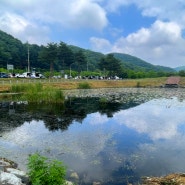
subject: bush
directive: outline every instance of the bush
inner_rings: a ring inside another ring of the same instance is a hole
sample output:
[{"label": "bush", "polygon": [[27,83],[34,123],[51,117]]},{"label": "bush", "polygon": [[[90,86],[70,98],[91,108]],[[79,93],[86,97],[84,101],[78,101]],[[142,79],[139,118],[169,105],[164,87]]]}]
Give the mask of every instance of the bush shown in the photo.
[{"label": "bush", "polygon": [[82,83],[79,83],[78,85],[78,89],[90,89],[92,87],[86,82]]},{"label": "bush", "polygon": [[55,160],[50,160],[47,158],[36,153],[37,154],[30,155],[28,159],[28,174],[32,185],[64,185],[66,184],[65,180],[66,172],[66,167],[64,166],[63,165],[61,161]]}]

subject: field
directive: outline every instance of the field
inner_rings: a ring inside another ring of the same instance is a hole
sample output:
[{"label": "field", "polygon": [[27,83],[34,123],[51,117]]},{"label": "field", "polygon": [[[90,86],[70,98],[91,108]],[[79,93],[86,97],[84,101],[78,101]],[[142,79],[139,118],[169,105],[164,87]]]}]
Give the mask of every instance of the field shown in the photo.
[{"label": "field", "polygon": [[[0,92],[9,92],[10,89],[12,85],[19,84],[40,83],[42,83],[44,87],[52,87],[63,90],[77,89],[81,87],[83,88],[83,85],[88,85],[89,88],[113,88],[136,87],[158,87],[162,86],[166,83],[167,77],[163,77],[161,78],[154,78],[138,79],[134,79],[114,80],[75,80],[71,79],[67,80],[63,79],[15,79],[11,78],[4,79],[0,79]],[[180,83],[179,85],[183,87],[185,86],[185,77],[181,77]]]},{"label": "field", "polygon": [[[85,83],[89,85],[91,89],[92,88],[108,88],[131,87],[158,87],[165,84],[167,78],[155,78],[139,79],[135,79],[115,80],[75,80],[69,79],[71,80],[59,79],[12,79],[14,78],[10,79],[8,78],[6,79],[0,79],[0,92],[8,92],[12,85],[19,84],[37,83],[37,82],[41,83],[45,86],[48,86],[58,88],[62,90],[76,89],[79,88],[79,84],[81,84]],[[185,80],[181,80],[184,81],[183,84],[185,84],[185,81]]]}]

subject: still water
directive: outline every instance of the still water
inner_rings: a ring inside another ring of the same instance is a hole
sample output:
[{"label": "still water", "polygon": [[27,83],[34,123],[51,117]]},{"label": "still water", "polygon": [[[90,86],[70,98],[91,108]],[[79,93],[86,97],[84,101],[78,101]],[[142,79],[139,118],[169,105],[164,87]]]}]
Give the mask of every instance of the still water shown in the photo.
[{"label": "still water", "polygon": [[70,181],[70,174],[74,172],[78,174],[79,179],[74,180],[79,184],[92,184],[92,182],[99,182],[106,185],[117,185],[138,182],[141,176],[157,176],[175,172],[185,172],[185,105],[184,90],[169,89],[167,90],[155,90],[149,91],[145,90],[136,92],[131,90],[120,95],[121,102],[117,96],[116,101],[109,101],[102,98],[95,97],[91,98],[68,98],[64,105],[57,105],[53,106],[18,104],[6,102],[2,102],[0,106],[0,156],[9,158],[17,162],[20,168],[26,170],[27,156],[32,153],[38,152],[42,155],[57,159],[62,160],[68,168],[67,177]]}]

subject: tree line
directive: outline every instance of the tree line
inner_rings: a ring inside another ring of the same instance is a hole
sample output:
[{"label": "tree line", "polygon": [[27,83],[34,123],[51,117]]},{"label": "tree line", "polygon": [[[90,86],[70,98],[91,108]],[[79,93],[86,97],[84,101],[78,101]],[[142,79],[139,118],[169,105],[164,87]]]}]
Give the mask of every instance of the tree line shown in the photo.
[{"label": "tree line", "polygon": [[31,68],[35,68],[37,71],[48,74],[45,76],[51,76],[57,74],[66,74],[74,76],[78,75],[83,76],[90,76],[94,75],[97,76],[112,77],[117,76],[121,78],[139,78],[158,77],[174,75],[178,75],[185,76],[185,71],[180,71],[179,73],[171,71],[164,71],[149,70],[144,70],[134,65],[130,66],[124,64],[122,60],[116,58],[114,54],[108,54],[106,55],[86,50],[81,48],[75,47],[70,46],[63,42],[57,43],[48,43],[46,46],[26,43],[24,44],[20,41],[5,33],[0,30],[0,72],[8,71],[6,69],[7,64],[10,64],[14,65],[14,72],[18,73],[25,72],[28,66],[28,50],[29,52],[29,61]]}]

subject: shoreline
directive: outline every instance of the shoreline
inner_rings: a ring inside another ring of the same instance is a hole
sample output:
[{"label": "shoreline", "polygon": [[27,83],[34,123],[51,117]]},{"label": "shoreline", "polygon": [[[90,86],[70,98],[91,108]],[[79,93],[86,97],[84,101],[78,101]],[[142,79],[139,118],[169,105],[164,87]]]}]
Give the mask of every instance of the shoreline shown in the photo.
[{"label": "shoreline", "polygon": [[[28,177],[26,172],[21,170],[18,168],[18,164],[6,158],[0,158],[0,184],[3,183],[1,184],[7,183],[11,185],[14,185],[15,183],[21,185],[31,185],[31,184]],[[165,176],[155,177],[156,176],[146,177],[140,177],[141,181],[141,185],[156,185],[167,184],[180,185],[185,184],[185,173],[172,173]],[[72,185],[72,182],[66,180],[66,185]],[[92,185],[93,185],[97,182],[92,182]],[[98,185],[101,185],[100,181],[99,183],[98,181]],[[129,185],[132,185],[132,183],[129,183]]]}]

